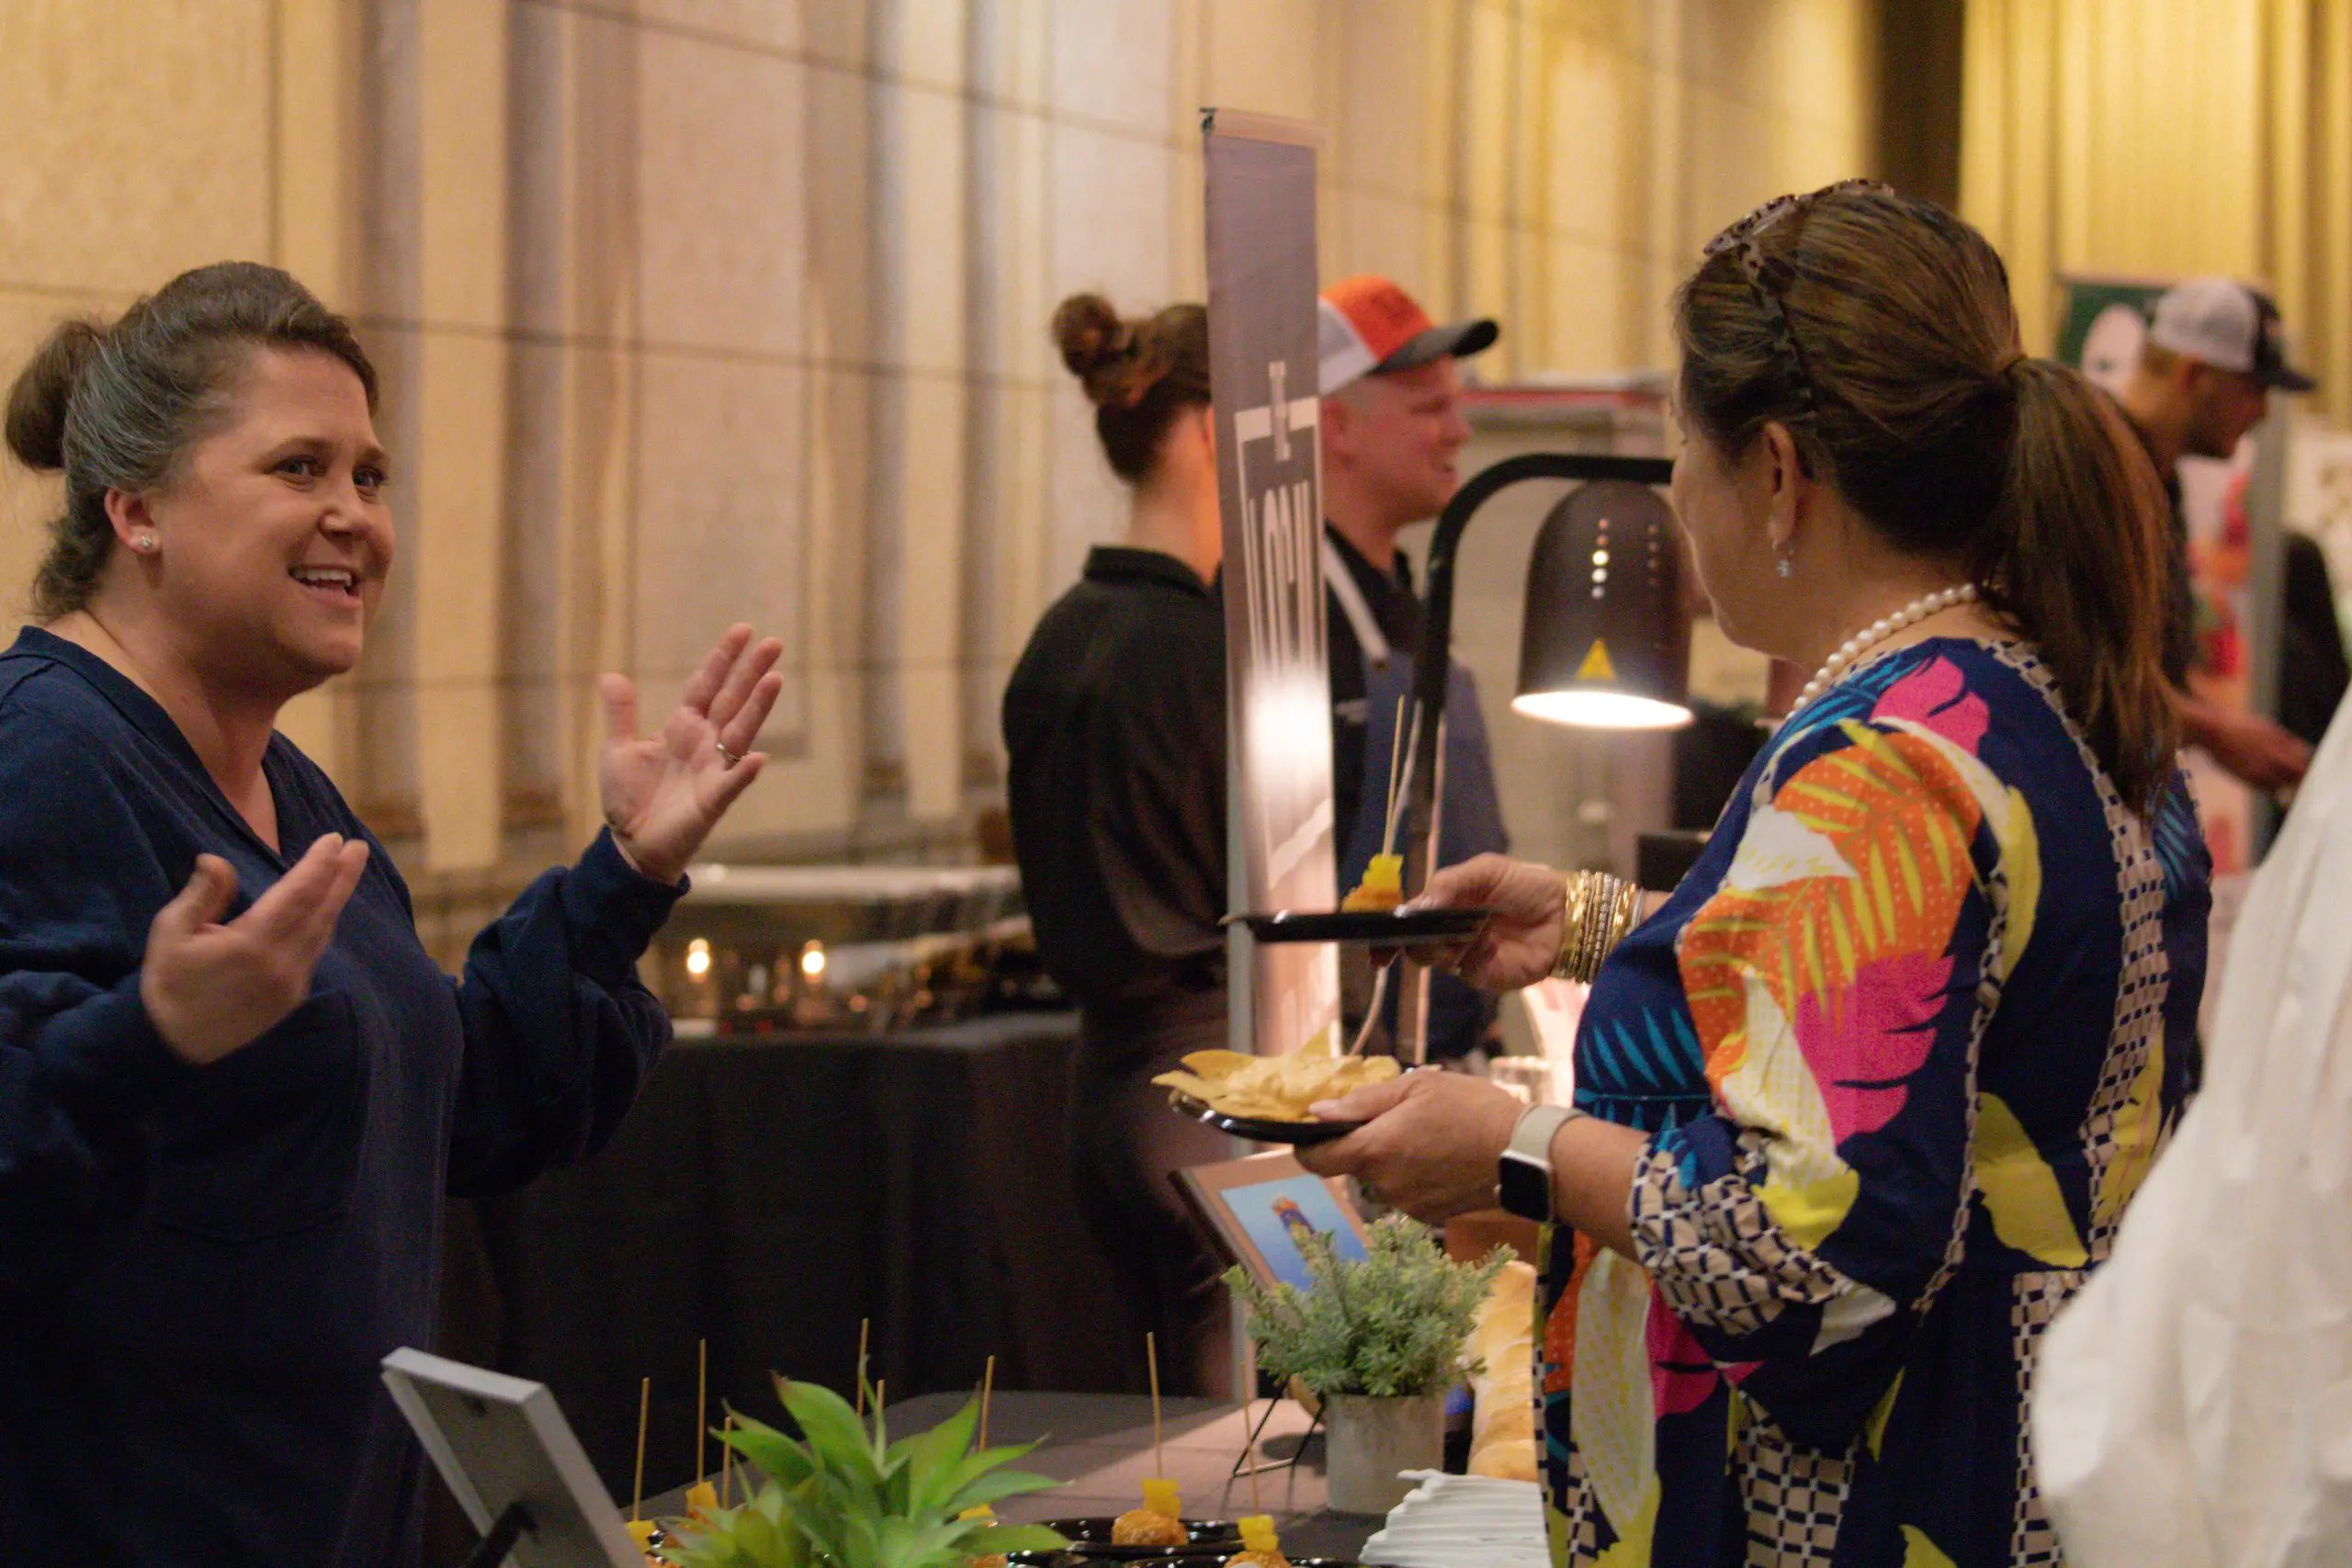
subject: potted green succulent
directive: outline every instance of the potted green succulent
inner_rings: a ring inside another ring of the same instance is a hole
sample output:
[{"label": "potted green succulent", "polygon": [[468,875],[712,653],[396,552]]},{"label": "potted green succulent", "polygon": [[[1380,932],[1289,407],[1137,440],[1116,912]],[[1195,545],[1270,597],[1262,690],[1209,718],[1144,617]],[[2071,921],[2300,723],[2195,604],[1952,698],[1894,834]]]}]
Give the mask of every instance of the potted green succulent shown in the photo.
[{"label": "potted green succulent", "polygon": [[1005,1468],[1035,1445],[973,1450],[979,1403],[976,1400],[930,1431],[891,1443],[879,1401],[868,1396],[872,1426],[838,1395],[813,1383],[776,1380],[783,1405],[804,1434],[798,1440],[741,1415],[722,1438],[764,1477],[746,1503],[680,1526],[661,1549],[665,1561],[684,1568],[961,1568],[972,1559],[1013,1551],[1056,1550],[1069,1543],[1053,1530],[1001,1524],[989,1510],[994,1502],[1055,1486],[1049,1478]]},{"label": "potted green succulent", "polygon": [[1398,1214],[1377,1220],[1368,1232],[1368,1258],[1341,1259],[1330,1235],[1306,1232],[1297,1238],[1312,1283],[1305,1290],[1283,1282],[1267,1289],[1237,1267],[1225,1279],[1246,1314],[1260,1368],[1279,1382],[1295,1381],[1322,1401],[1328,1428],[1327,1470],[1330,1506],[1346,1513],[1385,1514],[1410,1488],[1396,1477],[1405,1469],[1437,1469],[1442,1460],[1442,1396],[1467,1371],[1461,1354],[1480,1304],[1512,1252],[1503,1247],[1476,1266],[1448,1260],[1430,1229]]}]

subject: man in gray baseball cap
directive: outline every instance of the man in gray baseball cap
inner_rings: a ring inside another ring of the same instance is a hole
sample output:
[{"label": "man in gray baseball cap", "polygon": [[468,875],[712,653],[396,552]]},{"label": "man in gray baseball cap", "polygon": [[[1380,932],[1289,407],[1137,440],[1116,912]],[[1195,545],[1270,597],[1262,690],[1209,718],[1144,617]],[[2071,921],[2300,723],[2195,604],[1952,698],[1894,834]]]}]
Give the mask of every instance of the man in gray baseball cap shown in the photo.
[{"label": "man in gray baseball cap", "polygon": [[2202,747],[2226,770],[2257,789],[2281,789],[2301,780],[2312,755],[2310,745],[2265,717],[2219,705],[2192,693],[2187,682],[2193,651],[2194,613],[2177,464],[2185,455],[2226,459],[2267,413],[2269,391],[2309,392],[2316,383],[2287,363],[2278,310],[2267,294],[2229,277],[2201,277],[2180,284],[2158,299],[2141,356],[2119,395],[2121,406],[2145,445],[2173,505],[2172,592],[2165,640],[2165,665],[2188,742]]}]

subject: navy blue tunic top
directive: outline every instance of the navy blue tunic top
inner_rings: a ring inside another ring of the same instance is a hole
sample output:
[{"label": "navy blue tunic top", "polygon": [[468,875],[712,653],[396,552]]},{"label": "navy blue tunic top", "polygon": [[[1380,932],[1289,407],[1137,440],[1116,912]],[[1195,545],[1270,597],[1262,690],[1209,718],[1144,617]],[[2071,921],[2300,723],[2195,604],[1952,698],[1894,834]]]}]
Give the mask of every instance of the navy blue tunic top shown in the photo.
[{"label": "navy blue tunic top", "polygon": [[281,735],[271,738],[263,768],[276,803],[282,852],[270,851],[227,802],[163,707],[85,649],[30,628],[0,659],[0,1559],[94,1564],[414,1564],[424,1459],[379,1380],[379,1359],[395,1347],[431,1343],[444,1195],[495,1192],[595,1151],[615,1128],[670,1034],[667,1018],[632,968],[680,892],[636,874],[604,835],[572,868],[548,871],[473,943],[461,981],[438,971],[417,939],[407,888],[378,844],[302,1003],[275,1029],[216,1065],[192,1067],[164,1045],[139,999],[139,970],[152,918],[188,881],[198,852],[228,859],[240,882],[232,919],[324,833],[368,837],[328,778]]}]

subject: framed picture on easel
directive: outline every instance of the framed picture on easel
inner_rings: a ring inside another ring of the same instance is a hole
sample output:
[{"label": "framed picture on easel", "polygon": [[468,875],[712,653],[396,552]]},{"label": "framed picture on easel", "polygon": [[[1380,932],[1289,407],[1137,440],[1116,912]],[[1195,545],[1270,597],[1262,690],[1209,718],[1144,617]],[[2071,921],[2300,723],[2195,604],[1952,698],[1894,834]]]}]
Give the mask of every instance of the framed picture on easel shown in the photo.
[{"label": "framed picture on easel", "polygon": [[403,1348],[384,1357],[381,1372],[391,1397],[483,1540],[467,1563],[513,1563],[518,1568],[634,1568],[646,1561],[546,1386]]},{"label": "framed picture on easel", "polygon": [[1340,1180],[1318,1178],[1305,1170],[1288,1151],[1276,1151],[1236,1160],[1175,1171],[1170,1177],[1222,1255],[1265,1284],[1288,1283],[1305,1291],[1312,1286],[1298,1237],[1308,1232],[1333,1235],[1340,1258],[1360,1260],[1369,1257],[1364,1224]]}]

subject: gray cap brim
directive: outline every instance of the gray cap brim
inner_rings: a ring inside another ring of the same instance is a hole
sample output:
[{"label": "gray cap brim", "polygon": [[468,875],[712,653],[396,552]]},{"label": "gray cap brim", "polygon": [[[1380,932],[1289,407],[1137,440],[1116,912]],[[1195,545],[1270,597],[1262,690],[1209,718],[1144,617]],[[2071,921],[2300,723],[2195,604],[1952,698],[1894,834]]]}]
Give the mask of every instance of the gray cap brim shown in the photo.
[{"label": "gray cap brim", "polygon": [[1462,358],[1475,355],[1492,346],[1499,339],[1499,326],[1493,319],[1481,318],[1433,327],[1415,335],[1373,368],[1370,374],[1383,374],[1414,369],[1447,357]]}]

